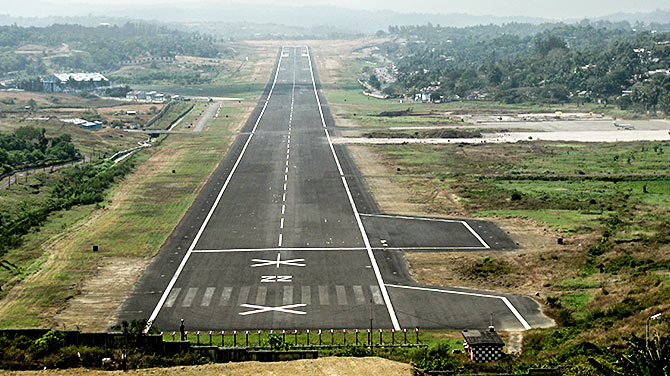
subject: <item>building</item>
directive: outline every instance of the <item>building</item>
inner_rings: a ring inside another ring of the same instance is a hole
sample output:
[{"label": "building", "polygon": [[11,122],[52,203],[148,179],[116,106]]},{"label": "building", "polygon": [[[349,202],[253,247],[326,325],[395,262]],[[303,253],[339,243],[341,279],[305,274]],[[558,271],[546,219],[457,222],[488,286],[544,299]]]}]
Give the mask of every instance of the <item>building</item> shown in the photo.
[{"label": "building", "polygon": [[79,125],[82,129],[93,130],[101,129],[102,127],[102,122],[98,121],[95,121],[91,122],[84,119],[76,118],[72,118],[70,119],[59,119],[60,121],[77,125]]},{"label": "building", "polygon": [[505,344],[495,330],[493,326],[490,326],[488,331],[480,331],[476,330],[470,331],[463,331],[462,335],[464,338],[464,348],[470,359],[474,362],[482,363],[499,360],[502,356],[502,350]]},{"label": "building", "polygon": [[53,92],[76,93],[87,91],[91,91],[101,87],[109,86],[109,80],[100,73],[55,73],[42,80],[43,88],[45,92]]},{"label": "building", "polygon": [[126,93],[126,99],[133,100],[138,100],[152,102],[164,102],[172,97],[156,91],[150,91],[134,90]]},{"label": "building", "polygon": [[129,92],[126,94],[126,99],[135,100],[144,100],[148,97],[146,97],[146,92],[138,90],[134,90]]}]

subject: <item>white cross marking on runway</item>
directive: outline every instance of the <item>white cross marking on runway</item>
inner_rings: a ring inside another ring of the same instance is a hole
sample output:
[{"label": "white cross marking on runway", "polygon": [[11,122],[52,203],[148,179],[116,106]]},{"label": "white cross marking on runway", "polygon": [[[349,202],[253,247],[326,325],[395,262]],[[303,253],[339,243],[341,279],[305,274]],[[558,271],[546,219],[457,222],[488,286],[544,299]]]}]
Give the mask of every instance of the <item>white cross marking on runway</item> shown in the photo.
[{"label": "white cross marking on runway", "polygon": [[302,258],[285,260],[281,260],[281,253],[278,253],[276,260],[252,259],[253,262],[258,263],[250,266],[253,267],[261,267],[275,265],[278,269],[281,265],[292,266],[304,267],[307,266],[303,263],[306,259]]},{"label": "white cross marking on runway", "polygon": [[304,315],[307,313],[293,309],[307,306],[307,304],[300,303],[298,304],[285,305],[276,307],[270,307],[258,305],[246,304],[241,304],[241,307],[253,309],[252,311],[240,312],[239,315],[248,315],[267,312],[280,312],[292,314]]}]

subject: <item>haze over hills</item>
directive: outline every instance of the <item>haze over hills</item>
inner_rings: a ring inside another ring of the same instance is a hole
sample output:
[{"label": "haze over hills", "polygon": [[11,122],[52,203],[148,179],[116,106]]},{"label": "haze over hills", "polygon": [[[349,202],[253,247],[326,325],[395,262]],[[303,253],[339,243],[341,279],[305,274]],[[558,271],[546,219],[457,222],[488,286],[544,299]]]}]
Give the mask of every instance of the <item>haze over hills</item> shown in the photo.
[{"label": "haze over hills", "polygon": [[[184,23],[199,27],[205,27],[201,31],[217,34],[224,30],[234,33],[235,27],[222,28],[220,24],[244,23],[248,24],[281,25],[291,29],[289,35],[297,33],[317,35],[338,33],[343,34],[373,33],[379,30],[386,30],[389,25],[412,25],[428,23],[459,27],[483,24],[500,24],[514,22],[527,23],[564,22],[571,23],[580,19],[559,19],[518,16],[475,15],[460,13],[405,13],[388,10],[369,11],[324,5],[298,7],[294,6],[250,4],[223,4],[208,2],[198,2],[186,4],[146,5],[110,4],[106,5],[74,4],[59,5],[42,1],[28,1],[18,5],[13,5],[12,12],[6,15],[0,15],[0,24],[16,24],[22,26],[44,26],[55,23],[74,23],[86,25],[95,25],[101,22],[121,23],[131,19],[136,20],[159,21],[163,23]],[[633,24],[637,22],[652,23],[666,23],[670,18],[670,10],[659,10],[643,13],[617,13],[603,17],[594,17],[590,20],[627,21]],[[261,28],[267,31],[279,33],[280,27]]]}]

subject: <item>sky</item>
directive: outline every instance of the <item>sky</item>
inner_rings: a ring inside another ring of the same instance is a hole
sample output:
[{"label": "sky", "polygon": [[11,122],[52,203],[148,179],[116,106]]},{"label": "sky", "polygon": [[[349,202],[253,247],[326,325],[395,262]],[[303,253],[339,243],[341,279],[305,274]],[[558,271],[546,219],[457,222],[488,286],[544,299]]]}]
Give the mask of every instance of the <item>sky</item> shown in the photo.
[{"label": "sky", "polygon": [[[666,0],[510,0],[352,0],[346,1],[338,0],[197,0],[195,1],[207,1],[225,6],[226,3],[248,3],[300,6],[317,5],[331,5],[355,9],[378,10],[384,9],[400,12],[441,13],[466,13],[476,15],[516,16],[539,17],[557,19],[597,17],[619,12],[648,12],[657,9],[670,9],[670,2]],[[175,3],[185,5],[194,0],[33,0],[35,1],[60,5],[79,3],[91,6],[100,5],[104,6],[115,5],[147,5]],[[0,14],[20,15],[25,16],[28,10],[27,5],[33,1],[0,0]],[[31,6],[32,10],[37,10]],[[85,9],[90,7],[81,7]]]}]

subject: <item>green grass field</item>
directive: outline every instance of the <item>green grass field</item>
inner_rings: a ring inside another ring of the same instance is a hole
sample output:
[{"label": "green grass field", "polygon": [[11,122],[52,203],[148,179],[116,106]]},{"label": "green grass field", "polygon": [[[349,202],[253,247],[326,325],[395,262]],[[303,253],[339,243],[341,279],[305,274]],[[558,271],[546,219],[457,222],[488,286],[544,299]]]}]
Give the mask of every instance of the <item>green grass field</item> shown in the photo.
[{"label": "green grass field", "polygon": [[485,216],[518,217],[533,219],[566,233],[590,232],[600,227],[600,221],[625,207],[633,205],[650,209],[646,216],[639,217],[627,230],[653,234],[662,222],[668,219],[668,204],[670,200],[670,177],[666,174],[670,156],[662,150],[670,147],[670,143],[654,142],[602,144],[561,143],[536,142],[530,143],[484,145],[393,145],[372,147],[384,157],[385,162],[397,170],[396,175],[405,179],[415,176],[425,182],[425,176],[433,176],[432,186],[445,185],[457,191],[470,211]]}]

